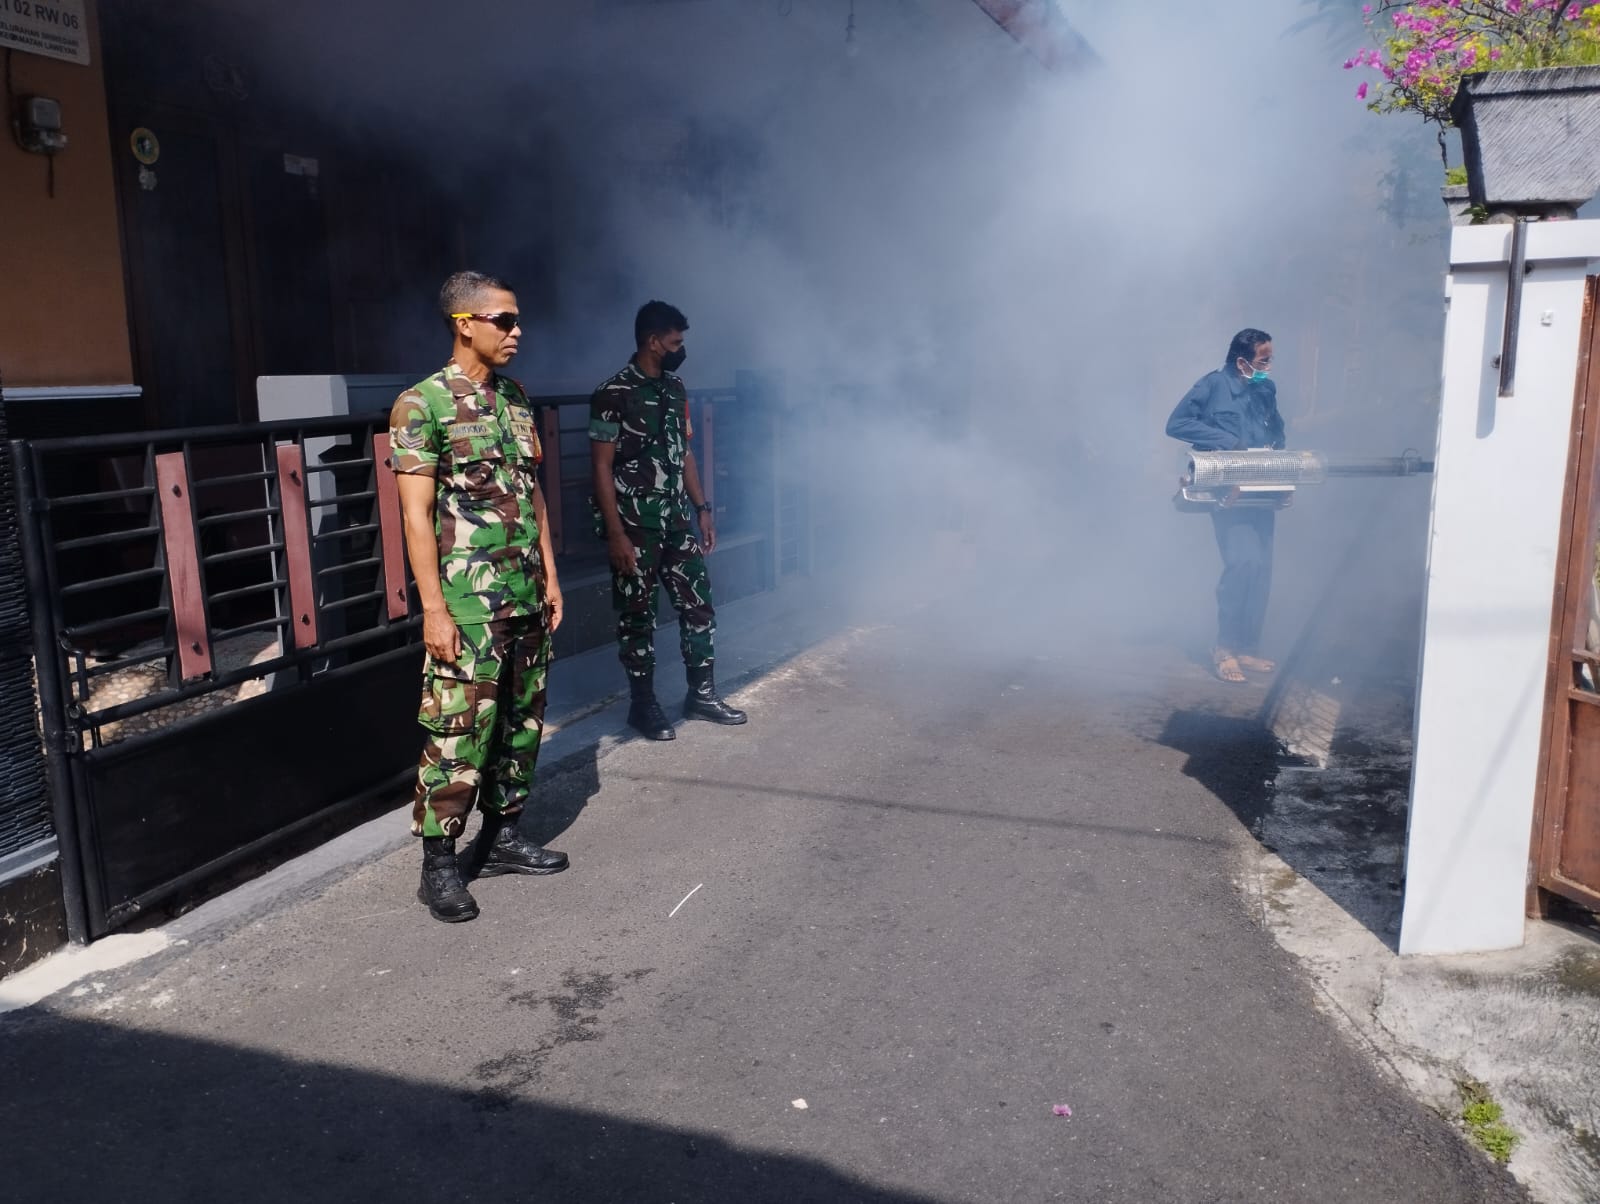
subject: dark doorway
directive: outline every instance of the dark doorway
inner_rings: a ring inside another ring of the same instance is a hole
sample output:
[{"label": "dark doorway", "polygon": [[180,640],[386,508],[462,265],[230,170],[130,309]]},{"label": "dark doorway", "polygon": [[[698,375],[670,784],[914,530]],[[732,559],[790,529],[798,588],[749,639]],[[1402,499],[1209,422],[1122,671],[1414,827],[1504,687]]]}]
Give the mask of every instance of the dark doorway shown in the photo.
[{"label": "dark doorway", "polygon": [[247,210],[254,327],[254,358],[262,375],[329,373],[334,368],[328,227],[321,177],[322,157],[301,146],[298,152],[286,149],[280,142],[251,142],[244,145],[242,170]]},{"label": "dark doorway", "polygon": [[229,147],[213,119],[151,104],[133,103],[119,121],[114,107],[114,130],[126,138],[140,126],[158,132],[160,159],[147,167],[120,153],[118,176],[135,355],[150,425],[193,426],[235,423],[249,417],[240,401],[249,395],[251,379],[241,257],[230,233],[238,229],[237,189]]},{"label": "dark doorway", "polygon": [[[322,183],[327,164],[315,118],[294,102],[287,82],[252,64],[245,32],[201,6],[133,3],[106,6],[104,51],[137,376],[145,394],[144,425],[169,428],[249,422],[257,418],[257,376],[336,372],[328,223]],[[142,160],[131,143],[136,130],[149,131]]]}]

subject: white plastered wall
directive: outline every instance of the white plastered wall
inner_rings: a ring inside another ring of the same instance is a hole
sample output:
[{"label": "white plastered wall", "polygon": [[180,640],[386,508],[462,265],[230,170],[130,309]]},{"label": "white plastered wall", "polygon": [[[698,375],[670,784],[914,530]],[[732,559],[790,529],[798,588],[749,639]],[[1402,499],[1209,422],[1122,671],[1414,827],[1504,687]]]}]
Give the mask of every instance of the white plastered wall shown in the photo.
[{"label": "white plastered wall", "polygon": [[1600,221],[1537,223],[1529,227],[1514,396],[1497,397],[1511,242],[1510,226],[1456,227],[1453,232],[1441,410],[1430,537],[1400,953],[1455,953],[1521,945],[1558,543],[1569,448],[1585,277],[1600,258]]}]

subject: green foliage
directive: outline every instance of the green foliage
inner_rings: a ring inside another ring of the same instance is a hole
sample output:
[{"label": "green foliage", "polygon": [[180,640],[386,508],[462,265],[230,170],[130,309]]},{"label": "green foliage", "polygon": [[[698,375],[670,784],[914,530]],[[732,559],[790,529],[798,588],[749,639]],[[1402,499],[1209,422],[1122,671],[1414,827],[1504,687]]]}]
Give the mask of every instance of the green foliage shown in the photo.
[{"label": "green foliage", "polygon": [[1447,168],[1445,182],[1447,186],[1465,186],[1468,182],[1466,168],[1463,164]]},{"label": "green foliage", "polygon": [[1470,1139],[1499,1164],[1506,1165],[1521,1139],[1519,1135],[1504,1122],[1502,1106],[1494,1101],[1485,1085],[1473,1079],[1466,1079],[1456,1083],[1462,1099],[1461,1119]]},{"label": "green foliage", "polygon": [[1376,47],[1359,51],[1344,63],[1346,69],[1368,69],[1380,75],[1374,86],[1364,81],[1356,92],[1375,113],[1410,111],[1443,129],[1452,125],[1450,108],[1464,76],[1480,72],[1600,63],[1600,0],[1384,0],[1376,6],[1363,6]]}]

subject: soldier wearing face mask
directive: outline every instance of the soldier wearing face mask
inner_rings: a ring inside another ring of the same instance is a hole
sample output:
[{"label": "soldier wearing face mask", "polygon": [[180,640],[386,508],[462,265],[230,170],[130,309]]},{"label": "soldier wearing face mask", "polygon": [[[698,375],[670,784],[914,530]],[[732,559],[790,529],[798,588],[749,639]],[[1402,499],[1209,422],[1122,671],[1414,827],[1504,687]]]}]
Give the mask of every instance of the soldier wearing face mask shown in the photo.
[{"label": "soldier wearing face mask", "polygon": [[619,655],[631,688],[628,724],[647,738],[670,741],[675,735],[653,692],[657,584],[664,588],[679,616],[680,648],[689,682],[683,714],[723,724],[744,724],[747,716],[718,697],[713,676],[715,619],[704,553],[716,548],[715,514],[706,502],[690,441],[692,436],[685,385],[676,373],[685,360],[684,337],[689,321],[674,306],[652,300],[639,309],[635,323],[636,352],[627,365],[592,394],[590,427],[596,525],[607,545],[618,624]]},{"label": "soldier wearing face mask", "polygon": [[[1285,427],[1277,405],[1275,385],[1270,378],[1273,355],[1271,335],[1249,327],[1233,337],[1223,366],[1201,378],[1178,404],[1167,423],[1166,433],[1198,450],[1282,449],[1285,445]],[[1275,511],[1268,508],[1220,508],[1211,511],[1215,534],[1224,565],[1218,588],[1218,636],[1213,656],[1217,677],[1232,684],[1246,681],[1245,671],[1269,674],[1276,666],[1258,655],[1271,581]]]}]

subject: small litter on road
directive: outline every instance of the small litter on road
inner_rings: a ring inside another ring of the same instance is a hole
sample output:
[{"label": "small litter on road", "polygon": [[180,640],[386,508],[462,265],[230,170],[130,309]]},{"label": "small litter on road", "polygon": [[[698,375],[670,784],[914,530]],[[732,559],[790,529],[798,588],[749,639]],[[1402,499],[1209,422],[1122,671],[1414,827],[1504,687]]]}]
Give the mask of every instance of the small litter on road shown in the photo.
[{"label": "small litter on road", "polygon": [[792,1101],[792,1107],[798,1110],[804,1110],[808,1109],[807,1101],[803,1098],[799,1098]]},{"label": "small litter on road", "polygon": [[704,886],[703,882],[691,890],[671,911],[668,918],[673,918],[688,900]]},{"label": "small litter on road", "polygon": [[1069,1119],[1072,1117],[1072,1110],[1070,1106],[1065,1104],[1058,1104],[1053,1106],[1052,1111],[1055,1116],[1062,1117]]}]

